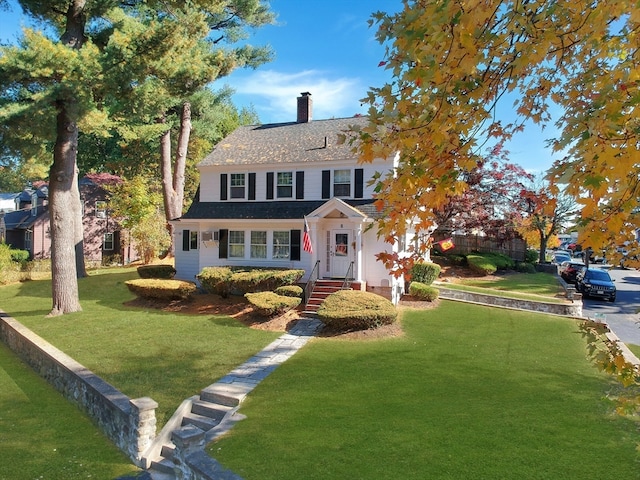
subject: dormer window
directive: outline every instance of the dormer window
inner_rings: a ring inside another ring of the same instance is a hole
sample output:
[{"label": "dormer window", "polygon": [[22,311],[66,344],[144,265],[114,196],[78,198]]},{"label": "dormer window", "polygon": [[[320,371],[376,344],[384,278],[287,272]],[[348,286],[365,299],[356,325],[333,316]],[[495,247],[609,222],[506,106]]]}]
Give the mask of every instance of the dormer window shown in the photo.
[{"label": "dormer window", "polygon": [[239,174],[230,174],[230,198],[238,198],[245,199],[245,173]]},{"label": "dormer window", "polygon": [[96,201],[95,208],[95,212],[96,218],[106,218],[107,216],[107,202],[105,201]]},{"label": "dormer window", "polygon": [[36,192],[34,192],[31,196],[31,213],[32,217],[37,215],[38,197]]}]

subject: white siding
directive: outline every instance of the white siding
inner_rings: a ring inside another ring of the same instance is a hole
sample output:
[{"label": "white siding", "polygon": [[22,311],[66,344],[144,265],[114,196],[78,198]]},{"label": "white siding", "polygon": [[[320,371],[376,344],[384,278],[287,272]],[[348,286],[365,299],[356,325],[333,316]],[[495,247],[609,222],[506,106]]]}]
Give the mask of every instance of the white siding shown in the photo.
[{"label": "white siding", "polygon": [[175,223],[174,236],[175,262],[176,274],[175,278],[180,280],[195,281],[195,276],[199,271],[199,254],[201,245],[195,250],[183,251],[183,231],[186,229],[192,231],[198,231],[198,225],[194,223],[187,224],[181,222],[176,224]]},{"label": "white siding", "polygon": [[[345,198],[354,199],[354,185],[355,177],[354,172],[357,167],[363,169],[364,186],[363,193],[363,198],[369,198],[373,196],[375,186],[366,185],[376,171],[383,171],[392,167],[391,160],[386,162],[379,160],[369,164],[358,165],[355,159],[339,161],[325,162],[321,165],[313,165],[308,163],[263,165],[255,166],[249,171],[245,165],[237,166],[201,167],[200,201],[205,202],[215,202],[220,201],[220,175],[224,173],[229,175],[233,173],[245,173],[245,195],[248,195],[248,173],[256,173],[256,196],[255,201],[265,201],[267,192],[267,172],[294,172],[294,185],[292,198],[280,199],[275,195],[273,201],[284,200],[295,200],[295,172],[304,171],[305,175],[304,200],[322,200],[322,170],[331,170],[331,182],[333,188],[333,171],[340,169],[351,169],[351,195]],[[229,196],[227,201],[233,201]]]}]

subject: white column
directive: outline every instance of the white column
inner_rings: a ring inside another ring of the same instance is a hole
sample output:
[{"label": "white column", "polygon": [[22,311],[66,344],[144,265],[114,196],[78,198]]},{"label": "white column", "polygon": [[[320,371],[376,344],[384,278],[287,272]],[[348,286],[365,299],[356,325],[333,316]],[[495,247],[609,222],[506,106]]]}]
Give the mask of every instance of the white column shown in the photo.
[{"label": "white column", "polygon": [[363,249],[362,239],[363,231],[362,224],[359,224],[356,233],[356,261],[355,276],[357,281],[363,281],[363,256],[362,247]]}]

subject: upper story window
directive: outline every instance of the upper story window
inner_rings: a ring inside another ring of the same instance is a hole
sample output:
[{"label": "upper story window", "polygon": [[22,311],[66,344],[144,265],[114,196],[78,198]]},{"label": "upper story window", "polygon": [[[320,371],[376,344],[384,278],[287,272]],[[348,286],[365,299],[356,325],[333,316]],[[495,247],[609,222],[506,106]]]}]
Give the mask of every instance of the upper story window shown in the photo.
[{"label": "upper story window", "polygon": [[106,218],[107,214],[107,202],[105,201],[96,201],[95,208],[95,216],[98,218]]},{"label": "upper story window", "polygon": [[293,172],[277,172],[277,198],[293,198]]},{"label": "upper story window", "polygon": [[290,231],[273,231],[273,259],[288,259],[290,255]]},{"label": "upper story window", "polygon": [[240,258],[244,258],[245,254],[244,235],[245,231],[229,231],[229,257]]},{"label": "upper story window", "polygon": [[351,170],[347,169],[342,169],[340,170],[335,170],[333,180],[334,196],[339,197],[349,197],[351,193]]},{"label": "upper story window", "polygon": [[245,176],[244,172],[239,174],[230,174],[230,198],[245,198]]}]

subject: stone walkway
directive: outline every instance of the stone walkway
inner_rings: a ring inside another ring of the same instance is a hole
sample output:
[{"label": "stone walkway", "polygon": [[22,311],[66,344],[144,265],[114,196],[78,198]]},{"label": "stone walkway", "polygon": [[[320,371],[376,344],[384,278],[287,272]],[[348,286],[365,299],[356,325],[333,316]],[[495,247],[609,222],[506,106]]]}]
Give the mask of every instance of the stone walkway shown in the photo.
[{"label": "stone walkway", "polygon": [[[204,442],[199,446],[195,457],[205,458],[204,465],[200,464],[198,469],[202,475],[204,469],[207,473],[197,478],[211,478],[240,479],[233,472],[221,471],[218,463],[213,459],[208,458],[204,453],[204,447],[211,442],[231,429],[237,421],[245,417],[236,412],[245,397],[263,380],[281,364],[290,358],[312,338],[320,331],[323,325],[319,319],[302,318],[294,325],[292,329],[275,340],[262,350],[213,384],[203,389],[200,396],[204,401],[235,407],[219,424],[204,435]],[[153,480],[172,480],[177,476],[157,471],[153,467],[148,472]],[[182,429],[194,429],[191,425]],[[117,480],[124,480],[129,477],[124,477]],[[210,470],[211,476],[206,476]]]},{"label": "stone walkway", "polygon": [[323,325],[320,320],[307,318],[299,320],[292,329],[275,340],[261,351],[233,370],[215,383],[203,390],[203,392],[212,394],[214,396],[218,394],[230,395],[238,399],[238,403],[264,379],[281,364],[292,356],[320,331]]}]

